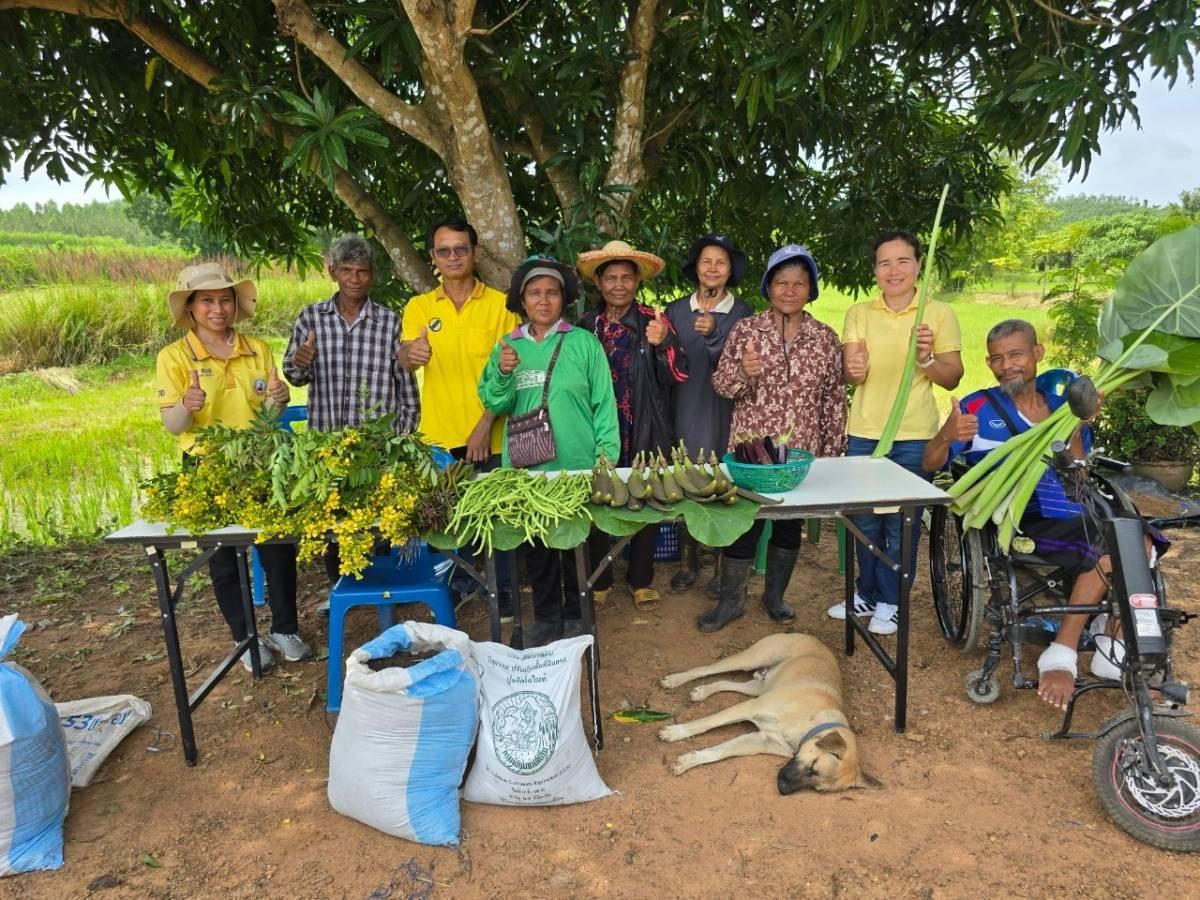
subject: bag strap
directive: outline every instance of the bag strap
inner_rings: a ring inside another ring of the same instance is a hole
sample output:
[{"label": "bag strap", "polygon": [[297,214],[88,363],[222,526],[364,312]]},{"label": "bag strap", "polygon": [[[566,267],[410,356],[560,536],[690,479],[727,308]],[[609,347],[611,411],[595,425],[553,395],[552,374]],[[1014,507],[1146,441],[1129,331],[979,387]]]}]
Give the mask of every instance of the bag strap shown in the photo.
[{"label": "bag strap", "polygon": [[559,332],[559,339],[550,359],[546,372],[542,397],[541,402],[541,407],[547,407],[548,403],[548,396],[552,373],[554,368],[565,338],[565,332]]},{"label": "bag strap", "polygon": [[1030,426],[1021,420],[1020,426],[1011,418],[1003,405],[999,394],[992,388],[986,388],[983,392],[989,401],[992,407],[1004,422],[1008,428],[1011,436],[1015,436],[1028,430]]}]

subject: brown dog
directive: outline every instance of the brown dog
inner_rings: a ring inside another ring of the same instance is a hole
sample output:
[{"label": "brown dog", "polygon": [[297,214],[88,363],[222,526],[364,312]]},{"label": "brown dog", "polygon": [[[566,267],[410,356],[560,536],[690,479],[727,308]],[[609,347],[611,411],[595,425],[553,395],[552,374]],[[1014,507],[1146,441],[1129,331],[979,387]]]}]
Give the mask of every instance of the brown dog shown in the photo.
[{"label": "brown dog", "polygon": [[677,776],[693,767],[731,757],[768,753],[792,758],[780,771],[777,780],[779,793],[788,794],[803,788],[832,792],[853,788],[880,787],[878,780],[860,771],[856,738],[842,711],[841,676],[834,654],[814,637],[801,634],[775,634],[766,637],[744,651],[706,666],[663,677],[662,686],[673,688],[702,677],[737,671],[755,671],[751,681],[718,681],[693,688],[689,699],[700,702],[715,693],[729,691],[748,695],[753,698],[698,720],[664,727],[658,734],[663,741],[679,741],[734,722],[749,721],[759,730],[708,748],[680,755],[672,769]]}]

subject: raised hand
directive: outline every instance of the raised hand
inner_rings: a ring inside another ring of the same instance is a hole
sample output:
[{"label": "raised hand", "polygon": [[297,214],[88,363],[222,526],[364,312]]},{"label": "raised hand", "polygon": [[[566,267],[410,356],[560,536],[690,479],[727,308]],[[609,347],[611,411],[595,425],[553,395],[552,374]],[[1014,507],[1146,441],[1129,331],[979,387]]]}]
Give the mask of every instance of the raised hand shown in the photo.
[{"label": "raised hand", "polygon": [[661,311],[656,310],[654,318],[647,324],[645,333],[648,343],[654,346],[660,346],[665,339],[669,331],[669,327]]},{"label": "raised hand", "polygon": [[918,363],[925,364],[932,360],[934,349],[934,333],[931,327],[927,323],[922,323],[916,327],[916,346],[917,350],[916,357]]},{"label": "raised hand", "polygon": [[848,342],[845,346],[845,369],[848,380],[855,384],[861,383],[867,376],[870,366],[869,353],[865,339],[854,342]]},{"label": "raised hand", "polygon": [[693,327],[696,333],[705,336],[711,334],[715,329],[716,325],[715,318],[711,312],[703,311],[696,318],[693,324]]},{"label": "raised hand", "polygon": [[276,407],[283,407],[287,405],[290,399],[290,391],[287,383],[280,379],[278,373],[277,368],[273,367],[269,376],[267,384],[267,396]]},{"label": "raised hand", "polygon": [[402,366],[410,370],[426,365],[432,357],[432,348],[428,338],[428,327],[423,327],[419,336],[415,339],[401,343],[398,357]]},{"label": "raised hand", "polygon": [[741,361],[741,369],[744,376],[749,379],[754,379],[759,377],[763,373],[764,368],[760,358],[758,349],[755,343],[751,342],[743,353]]},{"label": "raised hand", "polygon": [[191,370],[191,376],[190,385],[183,395],[182,402],[185,409],[194,414],[200,411],[204,406],[206,402],[206,392],[200,387],[199,374],[197,370]]},{"label": "raised hand", "polygon": [[498,362],[500,372],[505,375],[510,375],[516,369],[520,362],[519,354],[502,338],[500,341],[501,351]]},{"label": "raised hand", "polygon": [[978,417],[963,410],[955,397],[951,396],[950,401],[951,405],[950,412],[945,428],[951,440],[958,442],[972,440],[978,433]]},{"label": "raised hand", "polygon": [[315,331],[309,331],[302,345],[296,349],[292,357],[292,363],[299,368],[308,368],[315,359],[317,354],[316,347],[316,338]]}]

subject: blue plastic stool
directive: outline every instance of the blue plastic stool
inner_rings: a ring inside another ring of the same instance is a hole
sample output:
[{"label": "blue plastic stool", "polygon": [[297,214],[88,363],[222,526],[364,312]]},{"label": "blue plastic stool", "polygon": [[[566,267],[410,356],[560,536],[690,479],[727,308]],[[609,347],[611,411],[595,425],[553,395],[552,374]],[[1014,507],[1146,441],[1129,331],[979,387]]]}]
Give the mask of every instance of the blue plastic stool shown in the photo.
[{"label": "blue plastic stool", "polygon": [[[252,546],[250,555],[251,563],[251,586],[253,602],[255,607],[265,606],[267,602],[265,590],[265,577],[258,554],[257,548]],[[281,425],[290,432],[292,424],[299,421],[307,421],[307,405],[294,405],[286,408],[281,415],[280,419]]]},{"label": "blue plastic stool", "polygon": [[415,559],[407,562],[401,560],[399,548],[394,548],[388,556],[375,557],[360,579],[342,575],[331,590],[329,617],[327,712],[340,711],[344,659],[343,636],[345,615],[353,606],[376,605],[381,629],[385,630],[394,624],[395,605],[401,603],[422,603],[430,608],[437,624],[453,628],[456,624],[453,600],[446,580],[452,567],[452,562],[422,543]]}]

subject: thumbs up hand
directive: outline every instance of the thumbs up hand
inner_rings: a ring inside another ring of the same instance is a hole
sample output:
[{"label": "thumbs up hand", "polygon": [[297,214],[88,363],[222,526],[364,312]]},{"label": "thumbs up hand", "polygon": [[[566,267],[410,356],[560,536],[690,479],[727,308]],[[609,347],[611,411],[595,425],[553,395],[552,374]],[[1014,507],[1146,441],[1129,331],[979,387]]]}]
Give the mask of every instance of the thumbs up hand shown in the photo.
[{"label": "thumbs up hand", "polygon": [[519,354],[508,344],[506,340],[502,339],[500,341],[501,351],[498,362],[500,372],[505,375],[510,375],[516,369],[520,362]]},{"label": "thumbs up hand", "polygon": [[191,378],[189,387],[185,392],[182,399],[182,403],[185,409],[194,414],[200,411],[204,406],[206,402],[206,392],[200,387],[199,374],[197,370],[191,370]]},{"label": "thumbs up hand", "polygon": [[869,354],[866,340],[860,340],[856,342],[848,342],[844,349],[844,364],[847,381],[852,384],[861,384],[865,379],[869,371]]},{"label": "thumbs up hand", "polygon": [[955,441],[971,441],[978,433],[978,417],[964,411],[955,397],[951,396],[950,400],[951,404],[950,412],[945,426],[951,439]]},{"label": "thumbs up hand", "polygon": [[272,404],[277,407],[285,407],[288,403],[290,399],[290,391],[287,383],[280,379],[278,373],[277,368],[273,367],[269,376],[267,384],[267,395]]},{"label": "thumbs up hand", "polygon": [[303,344],[297,348],[292,357],[292,363],[299,368],[305,369],[309,367],[317,356],[316,345],[316,338],[315,331],[309,331]]},{"label": "thumbs up hand", "polygon": [[669,328],[667,322],[660,311],[656,311],[654,319],[651,320],[646,327],[646,339],[652,345],[657,347],[662,344],[668,334]]},{"label": "thumbs up hand", "polygon": [[432,348],[428,338],[428,327],[423,327],[419,336],[415,339],[401,343],[398,355],[398,360],[403,367],[411,371],[427,364],[432,357]]},{"label": "thumbs up hand", "polygon": [[759,352],[756,344],[752,342],[747,345],[746,349],[743,353],[741,361],[741,370],[744,376],[749,379],[756,379],[763,373],[764,369],[763,365],[759,356]]},{"label": "thumbs up hand", "polygon": [[711,334],[715,328],[715,318],[711,312],[703,311],[694,320],[693,327],[696,333],[703,336]]}]

